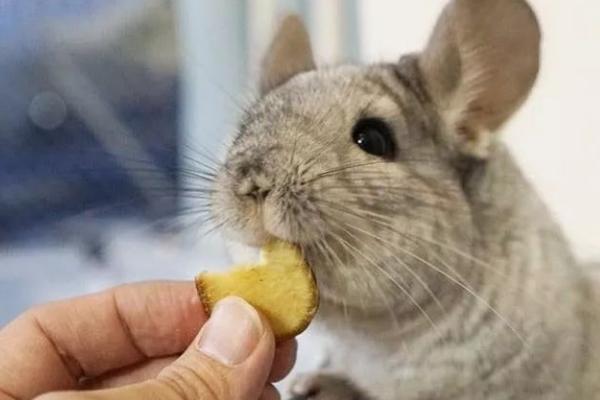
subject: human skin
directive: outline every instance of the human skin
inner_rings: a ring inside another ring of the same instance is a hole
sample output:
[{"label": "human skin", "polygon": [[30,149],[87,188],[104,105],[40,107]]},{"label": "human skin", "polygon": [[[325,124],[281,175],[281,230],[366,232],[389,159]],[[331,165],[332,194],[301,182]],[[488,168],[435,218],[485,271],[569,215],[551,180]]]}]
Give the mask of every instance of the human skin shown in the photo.
[{"label": "human skin", "polygon": [[296,343],[292,340],[276,348],[271,330],[262,317],[242,299],[227,298],[209,321],[203,310],[192,282],[155,282],[122,286],[100,293],[65,301],[41,305],[23,314],[0,331],[0,400],[39,398],[46,400],[80,399],[147,398],[151,395],[171,399],[205,398],[216,399],[277,399],[279,395],[270,383],[278,381],[287,375],[295,360]]}]

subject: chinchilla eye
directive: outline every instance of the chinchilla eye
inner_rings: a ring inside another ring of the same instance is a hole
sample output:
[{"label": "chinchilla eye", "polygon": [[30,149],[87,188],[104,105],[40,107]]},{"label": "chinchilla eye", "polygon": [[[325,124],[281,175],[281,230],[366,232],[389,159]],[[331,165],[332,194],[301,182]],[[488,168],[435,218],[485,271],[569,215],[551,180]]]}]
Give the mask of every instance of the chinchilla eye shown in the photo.
[{"label": "chinchilla eye", "polygon": [[395,154],[395,146],[391,129],[383,120],[376,118],[366,118],[358,121],[353,130],[353,140],[362,150],[369,154],[388,159],[392,159]]}]

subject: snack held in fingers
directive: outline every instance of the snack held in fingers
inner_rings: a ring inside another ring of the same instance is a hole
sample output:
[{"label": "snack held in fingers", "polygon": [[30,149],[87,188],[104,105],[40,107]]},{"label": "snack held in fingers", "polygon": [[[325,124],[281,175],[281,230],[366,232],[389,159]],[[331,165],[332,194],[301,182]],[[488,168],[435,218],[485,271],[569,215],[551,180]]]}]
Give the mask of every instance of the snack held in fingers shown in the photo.
[{"label": "snack held in fingers", "polygon": [[282,341],[293,337],[304,331],[312,320],[317,311],[319,298],[318,289],[312,271],[304,259],[299,249],[294,245],[281,241],[272,241],[261,250],[261,259],[259,263],[235,266],[231,271],[224,273],[202,273],[196,277],[196,288],[209,315],[217,302],[229,296],[237,296],[244,299],[256,308],[269,320],[277,340]]}]

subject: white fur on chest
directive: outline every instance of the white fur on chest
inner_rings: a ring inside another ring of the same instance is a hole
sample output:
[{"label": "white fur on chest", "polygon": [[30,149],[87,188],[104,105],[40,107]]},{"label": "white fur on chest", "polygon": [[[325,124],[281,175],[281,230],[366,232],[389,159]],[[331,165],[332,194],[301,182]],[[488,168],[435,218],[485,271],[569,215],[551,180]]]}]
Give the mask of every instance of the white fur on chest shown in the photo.
[{"label": "white fur on chest", "polygon": [[389,352],[389,346],[374,342],[350,333],[344,339],[332,335],[328,341],[327,352],[330,360],[328,368],[337,373],[341,373],[349,377],[353,382],[357,382],[361,388],[379,400],[397,399],[397,382],[409,379],[417,374],[415,368],[403,361],[403,351]]}]

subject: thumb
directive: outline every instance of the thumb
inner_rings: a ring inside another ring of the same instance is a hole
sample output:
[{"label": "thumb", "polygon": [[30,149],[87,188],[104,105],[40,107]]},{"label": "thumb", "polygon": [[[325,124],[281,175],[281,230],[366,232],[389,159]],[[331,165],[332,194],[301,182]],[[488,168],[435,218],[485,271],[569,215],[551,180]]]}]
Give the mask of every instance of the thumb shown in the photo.
[{"label": "thumb", "polygon": [[230,297],[218,303],[212,315],[188,350],[174,363],[161,372],[157,378],[143,383],[108,390],[63,394],[58,393],[42,396],[39,400],[112,400],[117,399],[140,400],[155,399],[178,400],[258,400],[265,392],[265,397],[273,396],[273,389],[266,386],[274,358],[275,342],[271,329],[262,317],[247,303],[240,298]]}]

